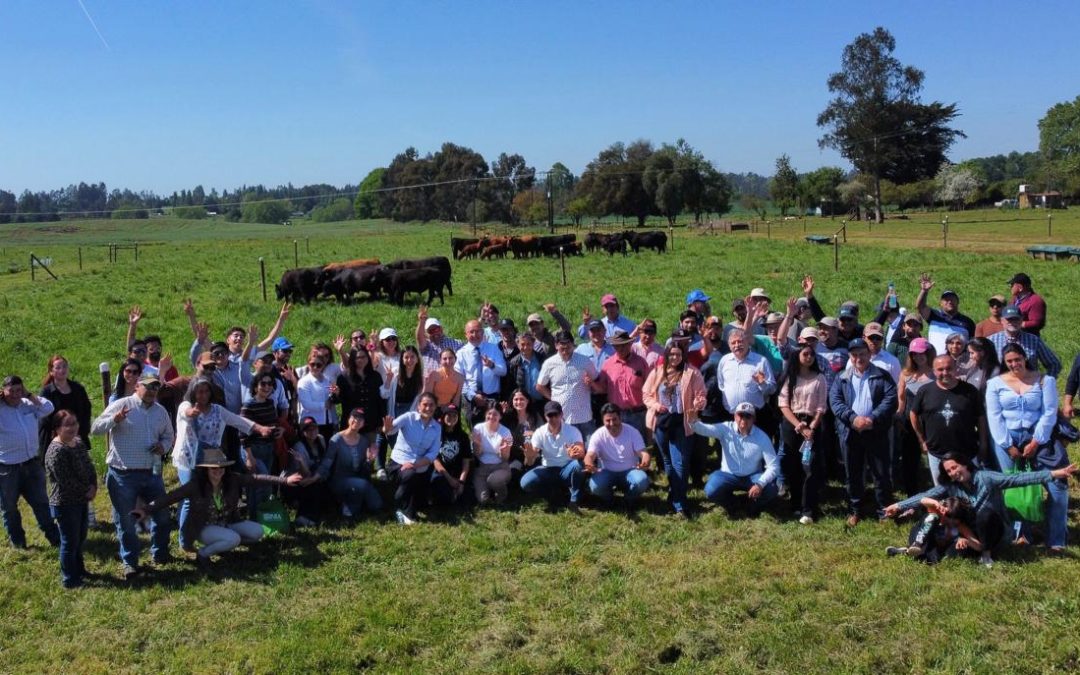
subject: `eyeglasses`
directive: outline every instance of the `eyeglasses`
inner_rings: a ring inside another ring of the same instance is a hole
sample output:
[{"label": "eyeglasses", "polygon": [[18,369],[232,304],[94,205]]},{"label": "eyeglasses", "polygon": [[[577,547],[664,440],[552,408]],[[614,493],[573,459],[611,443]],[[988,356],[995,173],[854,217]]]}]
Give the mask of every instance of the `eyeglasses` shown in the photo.
[{"label": "eyeglasses", "polygon": [[146,354],[147,352],[146,348],[136,348],[131,350],[131,353],[140,354]]},{"label": "eyeglasses", "polygon": [[353,335],[351,336],[351,340],[363,340],[367,337],[366,336],[362,334],[356,334],[358,335]]},{"label": "eyeglasses", "polygon": [[869,335],[871,336],[867,336],[867,339],[871,341],[878,342],[883,341],[884,337],[877,335]]},{"label": "eyeglasses", "polygon": [[320,369],[325,367],[325,363],[321,362],[312,362],[309,366],[314,369],[316,368]]},{"label": "eyeglasses", "polygon": [[216,371],[217,367],[216,364],[210,363],[211,364],[207,364],[203,365],[203,371]]}]

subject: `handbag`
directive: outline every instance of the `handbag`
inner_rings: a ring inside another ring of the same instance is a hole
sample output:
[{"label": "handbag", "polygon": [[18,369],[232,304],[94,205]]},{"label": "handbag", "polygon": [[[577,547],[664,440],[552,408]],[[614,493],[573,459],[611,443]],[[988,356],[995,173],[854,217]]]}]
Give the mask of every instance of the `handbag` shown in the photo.
[{"label": "handbag", "polygon": [[[1032,523],[1041,523],[1044,518],[1044,500],[1043,487],[1040,483],[1030,485],[1010,488],[1003,491],[1004,502],[1011,515],[1017,519]],[[1032,471],[1027,461],[1021,461],[1012,469],[1004,472],[1008,474],[1025,473]]]},{"label": "handbag", "polygon": [[271,495],[260,503],[256,512],[256,520],[262,527],[264,536],[268,537],[277,534],[286,534],[290,527],[290,518],[284,505],[276,495]]}]

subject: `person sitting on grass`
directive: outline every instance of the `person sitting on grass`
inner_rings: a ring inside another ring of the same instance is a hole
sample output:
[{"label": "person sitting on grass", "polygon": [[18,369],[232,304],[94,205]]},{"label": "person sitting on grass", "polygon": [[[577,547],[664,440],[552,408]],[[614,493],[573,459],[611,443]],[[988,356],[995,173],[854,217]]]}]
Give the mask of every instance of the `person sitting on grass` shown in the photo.
[{"label": "person sitting on grass", "polygon": [[438,455],[441,439],[441,425],[433,418],[436,407],[436,397],[427,391],[419,395],[416,411],[408,411],[396,418],[384,417],[382,434],[388,438],[397,434],[387,465],[387,476],[396,485],[395,495],[396,517],[399,523],[406,525],[415,524],[418,518],[417,509],[427,505],[434,461]]},{"label": "person sitting on grass", "polygon": [[945,558],[978,556],[982,552],[983,546],[973,531],[975,524],[975,512],[968,500],[956,497],[950,497],[940,502],[933,500],[926,500],[927,515],[912,525],[907,546],[891,546],[886,548],[886,554],[891,557],[896,555],[903,554],[929,564],[934,564]]},{"label": "person sitting on grass", "polygon": [[508,488],[512,475],[508,461],[513,443],[512,432],[501,424],[502,413],[498,406],[490,405],[485,414],[485,421],[475,425],[472,431],[472,443],[477,463],[472,475],[473,486],[477,503],[482,506],[492,502],[499,504],[505,503],[508,493]]},{"label": "person sitting on grass", "polygon": [[[317,421],[312,417],[305,417],[300,422],[299,438],[290,450],[285,469],[286,474],[297,473],[304,478],[312,476],[327,453],[326,442],[319,433]],[[283,487],[283,493],[286,503],[297,508],[294,523],[297,527],[309,527],[321,522],[324,516],[337,505],[333,497],[322,485],[309,483],[305,485],[302,481],[298,485]]]},{"label": "person sitting on grass", "polygon": [[208,571],[212,555],[232,550],[242,543],[253,543],[263,536],[262,526],[253,520],[242,520],[238,513],[238,505],[242,488],[257,484],[297,485],[303,478],[297,473],[286,478],[256,474],[242,474],[230,471],[226,468],[234,463],[218,448],[208,448],[203,451],[203,458],[196,466],[196,472],[191,481],[151,501],[144,507],[137,507],[131,511],[131,516],[137,520],[188,498],[190,505],[189,514],[185,525],[187,541],[197,540],[203,544],[195,556],[200,570]]},{"label": "person sitting on grass", "polygon": [[1009,474],[977,468],[969,457],[951,451],[943,458],[941,466],[948,478],[942,477],[943,484],[905,500],[887,506],[884,510],[885,517],[893,517],[920,505],[939,514],[948,510],[940,501],[946,497],[960,497],[970,502],[975,511],[975,526],[976,538],[982,545],[981,563],[987,566],[993,565],[992,556],[997,549],[1006,531],[1007,518],[1002,491],[1009,488],[1035,484],[1045,484],[1055,479],[1065,479],[1077,472],[1078,468],[1075,463],[1059,469]]},{"label": "person sitting on grass", "polygon": [[721,468],[710,475],[705,486],[705,498],[720,504],[731,516],[735,504],[733,494],[735,490],[746,490],[749,503],[749,514],[755,518],[777,495],[776,477],[779,473],[779,461],[774,447],[766,434],[754,425],[756,410],[753,404],[745,401],[735,406],[735,420],[711,425],[696,420],[697,412],[705,402],[699,399],[687,414],[692,420],[691,427],[695,433],[716,438],[720,441],[722,461]]},{"label": "person sitting on grass", "polygon": [[590,435],[584,463],[586,473],[592,474],[589,483],[589,490],[607,505],[613,501],[613,493],[616,488],[623,490],[627,510],[631,509],[636,501],[648,488],[650,484],[647,472],[651,459],[650,454],[646,451],[641,434],[631,426],[622,424],[620,408],[611,403],[606,403],[600,409],[603,426]]},{"label": "person sitting on grass", "polygon": [[437,410],[436,417],[441,423],[441,438],[438,455],[434,461],[434,470],[431,483],[431,499],[434,504],[442,506],[451,506],[465,501],[473,459],[471,439],[461,426],[459,408],[453,403]]},{"label": "person sitting on grass", "polygon": [[341,514],[350,520],[360,516],[362,512],[376,513],[382,509],[382,500],[371,481],[371,464],[376,454],[376,447],[369,444],[368,439],[362,432],[366,416],[362,409],[357,408],[350,411],[346,428],[335,434],[330,440],[327,451],[314,474],[304,479],[300,484],[306,486],[318,481],[327,481],[334,497],[341,502]]}]

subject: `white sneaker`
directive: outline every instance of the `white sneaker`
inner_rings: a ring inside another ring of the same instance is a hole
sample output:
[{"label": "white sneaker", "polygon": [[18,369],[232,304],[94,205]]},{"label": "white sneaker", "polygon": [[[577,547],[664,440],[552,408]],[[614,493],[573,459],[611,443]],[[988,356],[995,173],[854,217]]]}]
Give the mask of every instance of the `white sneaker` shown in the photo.
[{"label": "white sneaker", "polygon": [[386,470],[382,468],[379,468],[375,475],[375,479],[381,482],[385,482],[388,480],[388,476]]},{"label": "white sneaker", "polygon": [[798,522],[803,525],[810,525],[814,523],[814,519],[811,516],[805,515],[800,518]]},{"label": "white sneaker", "polygon": [[979,563],[983,566],[987,568],[992,568],[994,563],[994,562],[989,551],[984,551],[980,557]]},{"label": "white sneaker", "polygon": [[412,525],[417,524],[415,520],[409,517],[402,511],[398,510],[395,514],[398,523],[405,525]]},{"label": "white sneaker", "polygon": [[341,515],[346,518],[350,518],[354,515],[351,510],[347,505],[343,504],[341,508]]}]

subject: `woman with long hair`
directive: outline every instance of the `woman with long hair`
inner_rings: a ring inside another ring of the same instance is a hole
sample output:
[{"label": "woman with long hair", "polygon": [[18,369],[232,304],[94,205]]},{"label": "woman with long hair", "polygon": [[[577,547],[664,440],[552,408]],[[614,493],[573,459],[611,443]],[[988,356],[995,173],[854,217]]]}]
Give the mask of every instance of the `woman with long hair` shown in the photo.
[{"label": "woman with long hair", "polygon": [[473,427],[472,442],[477,463],[473,476],[473,485],[477,502],[482,506],[492,502],[502,504],[506,499],[512,474],[508,462],[513,441],[511,432],[501,423],[502,413],[496,405],[490,405],[486,411],[484,420]]},{"label": "woman with long hair", "polygon": [[683,343],[673,342],[666,347],[663,357],[663,365],[653,368],[643,386],[643,401],[647,409],[646,426],[652,431],[656,445],[663,458],[664,467],[669,483],[668,502],[676,514],[688,518],[687,483],[690,455],[693,445],[693,433],[685,413],[698,409],[704,403],[705,393],[704,381],[699,371],[687,363]]},{"label": "woman with long hair", "polygon": [[525,450],[525,443],[530,442],[533,433],[544,421],[540,416],[532,413],[529,405],[530,401],[528,396],[522,389],[515,389],[511,395],[509,405],[504,404],[506,409],[503,419],[503,425],[510,429],[513,441],[509,459],[509,464],[512,471],[512,483],[516,484],[524,470]]},{"label": "woman with long hair", "polygon": [[262,526],[249,518],[241,518],[239,511],[240,492],[243,488],[255,485],[295,485],[303,479],[298,473],[285,479],[277,476],[254,474],[240,474],[226,469],[235,462],[227,459],[219,448],[206,448],[189,482],[149,503],[145,507],[133,509],[132,514],[137,520],[170,505],[185,500],[190,504],[190,516],[181,525],[185,538],[192,543],[197,540],[205,544],[198,550],[196,558],[201,570],[209,570],[211,556],[233,549],[242,543],[252,543],[261,539],[263,532]]},{"label": "woman with long hair", "polygon": [[[396,370],[391,370],[380,392],[385,402],[386,415],[395,418],[406,412],[415,410],[418,397],[423,391],[423,368],[418,350],[411,344],[399,352],[399,364]],[[378,445],[376,459],[377,475],[380,479],[385,476],[386,450],[396,442],[396,436],[387,438],[387,443]]]},{"label": "woman with long hair", "polygon": [[78,434],[88,450],[91,446],[89,439],[91,416],[91,403],[86,390],[81,383],[69,378],[69,363],[64,356],[58,354],[50,357],[47,363],[47,373],[42,382],[42,387],[39,396],[52,402],[54,407],[54,413],[42,422],[42,448],[46,448],[54,436],[53,429],[53,420],[58,412],[65,410],[75,415],[79,425]]},{"label": "woman with long hair", "polygon": [[934,381],[932,365],[935,355],[934,348],[928,340],[920,337],[911,341],[898,384],[898,407],[896,419],[898,457],[894,458],[893,465],[894,484],[901,485],[908,496],[919,492],[919,479],[922,460],[922,450],[910,422],[908,412],[911,403],[920,388]]},{"label": "woman with long hair", "polygon": [[[314,417],[301,418],[299,425],[299,437],[290,450],[286,470],[287,474],[297,473],[305,479],[313,475],[327,453],[327,444],[318,431],[318,425]],[[300,484],[284,487],[283,492],[287,502],[296,508],[296,516],[294,523],[299,527],[307,527],[319,523],[328,512],[334,501],[329,492],[322,486],[301,481]]]},{"label": "woman with long hair", "polygon": [[331,438],[326,454],[313,474],[300,484],[307,485],[316,481],[326,481],[335,497],[341,504],[341,513],[346,519],[353,520],[364,512],[377,513],[382,507],[382,500],[371,481],[371,461],[374,457],[374,448],[362,432],[366,414],[362,409],[357,408],[349,412],[347,426]]},{"label": "woman with long hair", "polygon": [[[1024,349],[1018,344],[1007,344],[1002,351],[1003,373],[987,382],[986,391],[986,416],[998,465],[1001,471],[1007,473],[1016,468],[1058,468],[1052,464],[1068,461],[1055,452],[1052,435],[1057,419],[1058,398],[1055,378],[1030,369]],[[1046,517],[1048,528],[1046,545],[1054,550],[1065,548],[1068,498],[1068,487],[1057,481],[1046,482],[1049,497]],[[1016,533],[1018,543],[1026,543],[1031,541],[1028,525],[1022,525]]]},{"label": "woman with long hair", "polygon": [[109,403],[112,403],[122,398],[129,396],[134,395],[136,386],[143,370],[143,363],[137,359],[131,358],[127,358],[123,364],[117,376],[112,392],[109,397]]},{"label": "woman with long hair", "polygon": [[985,393],[987,382],[999,373],[1000,367],[994,345],[985,336],[971,340],[967,345],[968,360],[965,368],[958,373],[958,379],[965,381],[977,388],[980,393]]},{"label": "woman with long hair", "polygon": [[[790,491],[791,501],[802,524],[812,524],[818,516],[819,494],[825,471],[825,458],[823,450],[818,443],[824,416],[828,408],[828,383],[818,364],[815,348],[810,345],[803,345],[789,355],[779,395],[779,408],[782,415],[781,431],[785,452],[780,465]],[[812,445],[807,452],[801,451],[801,446],[807,441]]]},{"label": "woman with long hair", "polygon": [[445,348],[440,352],[439,367],[425,375],[424,391],[433,393],[441,409],[452,405],[459,409],[461,405],[461,397],[465,381],[463,375],[455,370],[456,352],[450,348]]},{"label": "woman with long hair", "polygon": [[320,434],[327,440],[336,432],[339,419],[336,408],[332,402],[332,397],[338,393],[336,379],[331,379],[326,373],[328,362],[321,350],[313,349],[309,354],[307,366],[309,370],[298,380],[297,387],[298,417],[312,417],[318,421]]},{"label": "woman with long hair", "polygon": [[346,357],[343,372],[338,376],[336,384],[338,391],[335,398],[340,405],[343,429],[347,424],[348,413],[357,408],[365,409],[366,415],[361,432],[367,436],[369,444],[373,444],[375,435],[380,426],[378,422],[386,414],[381,392],[384,382],[379,372],[374,368],[370,352],[365,346],[351,348]]},{"label": "woman with long hair", "polygon": [[395,329],[388,327],[379,330],[376,348],[373,352],[374,366],[379,370],[385,381],[389,381],[393,375],[399,371],[402,353],[399,338]]}]

